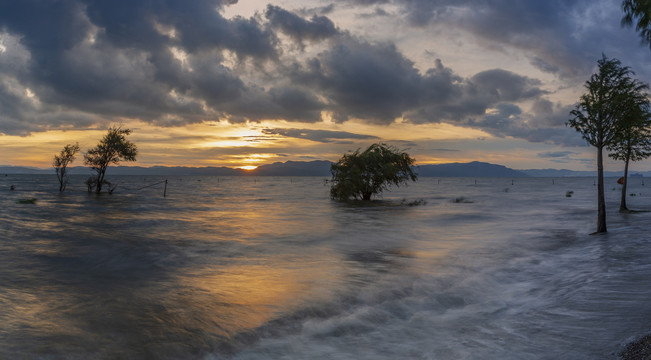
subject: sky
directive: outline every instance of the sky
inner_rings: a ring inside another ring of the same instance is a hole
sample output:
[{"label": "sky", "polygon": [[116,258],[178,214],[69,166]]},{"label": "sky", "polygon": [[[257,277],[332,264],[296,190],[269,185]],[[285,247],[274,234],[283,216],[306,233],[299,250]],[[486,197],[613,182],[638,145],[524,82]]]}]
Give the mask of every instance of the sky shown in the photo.
[{"label": "sky", "polygon": [[[250,168],[279,161],[337,160],[344,153],[381,141],[407,151],[420,164],[483,161],[520,169],[549,168],[580,170],[595,170],[596,153],[574,130],[564,125],[603,53],[631,67],[640,81],[651,83],[651,52],[632,28],[622,27],[620,0],[139,0],[9,0],[0,2],[0,165],[47,167],[65,144],[78,142],[83,151],[95,146],[111,125],[132,129],[129,139],[139,147],[138,166],[221,166]],[[651,170],[651,160],[632,164],[632,170]],[[609,160],[605,170],[620,170],[624,165]],[[73,165],[83,165],[80,155]]]}]

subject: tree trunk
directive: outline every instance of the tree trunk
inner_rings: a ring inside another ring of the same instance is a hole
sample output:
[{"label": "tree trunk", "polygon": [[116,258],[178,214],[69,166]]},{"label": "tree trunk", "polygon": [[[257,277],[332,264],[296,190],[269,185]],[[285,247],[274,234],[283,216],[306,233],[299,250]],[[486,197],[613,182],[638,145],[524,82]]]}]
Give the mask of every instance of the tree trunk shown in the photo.
[{"label": "tree trunk", "polygon": [[104,182],[104,178],[106,169],[101,169],[98,172],[96,187],[96,194],[100,194],[102,189],[102,186]]},{"label": "tree trunk", "polygon": [[627,181],[628,170],[629,164],[629,156],[627,156],[625,162],[625,166],[623,180],[623,184],[621,196],[620,208],[620,212],[627,212],[628,210],[626,203]]},{"label": "tree trunk", "polygon": [[362,199],[363,200],[367,200],[365,201],[371,200],[371,195],[373,194],[369,193],[364,193]]},{"label": "tree trunk", "polygon": [[60,185],[59,192],[63,192],[65,189],[67,184],[66,173],[66,169],[67,168],[63,167],[57,172],[57,175],[59,178]]},{"label": "tree trunk", "polygon": [[598,216],[597,229],[596,233],[603,233],[607,232],[606,219],[606,212],[605,201],[604,186],[603,163],[603,147],[597,147],[597,154],[598,176]]}]

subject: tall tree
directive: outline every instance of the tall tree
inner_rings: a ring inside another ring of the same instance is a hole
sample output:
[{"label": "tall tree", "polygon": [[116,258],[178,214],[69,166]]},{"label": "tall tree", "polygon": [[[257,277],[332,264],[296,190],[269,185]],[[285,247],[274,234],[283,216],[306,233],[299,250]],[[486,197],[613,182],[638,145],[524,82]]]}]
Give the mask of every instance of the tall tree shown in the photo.
[{"label": "tall tree", "polygon": [[370,200],[372,196],[388,189],[390,185],[399,186],[409,180],[416,181],[417,175],[413,172],[412,167],[415,160],[405,152],[401,152],[397,148],[380,143],[374,144],[361,153],[359,149],[354,152],[343,155],[337,163],[331,165],[332,181],[330,192],[333,199],[344,200],[351,198],[362,200]]},{"label": "tall tree", "polygon": [[60,186],[59,191],[63,192],[68,184],[67,166],[74,161],[76,155],[80,150],[79,143],[74,144],[69,144],[65,145],[60,154],[54,156],[52,166],[54,167]]},{"label": "tall tree", "polygon": [[636,22],[636,29],[645,43],[648,43],[651,49],[651,0],[622,0],[622,8],[625,14],[622,20],[622,25],[628,26],[632,26],[634,21]]},{"label": "tall tree", "polygon": [[105,174],[108,167],[112,164],[117,165],[121,161],[136,161],[137,149],[136,145],[125,138],[131,133],[131,129],[123,129],[120,127],[111,127],[97,146],[89,150],[84,156],[85,164],[91,167],[96,172],[96,176],[92,177],[97,195],[102,191],[102,186],[106,183],[105,178]]},{"label": "tall tree", "polygon": [[642,160],[651,156],[651,112],[649,96],[645,91],[649,86],[636,80],[632,84],[632,88],[626,99],[623,99],[623,107],[621,120],[619,126],[618,133],[612,144],[607,146],[611,158],[624,161],[625,164],[620,205],[620,212],[624,212],[629,211],[626,204],[627,181],[628,177],[629,162]]},{"label": "tall tree", "polygon": [[626,102],[624,100],[628,98],[635,82],[631,77],[633,73],[629,67],[622,66],[621,62],[616,59],[608,59],[604,54],[598,62],[598,72],[592,75],[590,79],[585,83],[586,93],[582,95],[574,110],[570,112],[571,118],[567,124],[579,132],[586,141],[597,149],[598,191],[598,206],[597,233],[607,232],[603,169],[603,149],[607,146],[611,145],[618,134],[619,125]]}]

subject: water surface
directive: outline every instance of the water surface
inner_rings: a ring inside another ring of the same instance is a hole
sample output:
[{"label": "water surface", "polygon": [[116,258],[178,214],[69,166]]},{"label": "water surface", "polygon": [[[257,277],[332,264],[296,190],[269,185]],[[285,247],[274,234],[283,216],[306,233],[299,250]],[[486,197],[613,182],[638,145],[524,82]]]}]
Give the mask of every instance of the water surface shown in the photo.
[{"label": "water surface", "polygon": [[[136,176],[112,177],[120,185],[113,195],[85,193],[82,177],[74,177],[67,192],[58,194],[55,175],[10,175],[0,180],[0,359],[550,359],[614,359],[625,343],[651,330],[651,274],[650,213],[617,214],[619,190],[613,178],[607,188],[609,234],[590,237],[595,227],[596,190],[592,178],[536,179],[486,179],[421,178],[418,183],[389,192],[369,204],[332,202],[322,178],[255,177],[169,177],[166,198],[161,184],[142,189],[165,178]],[[633,208],[651,210],[651,192],[637,179],[631,179],[629,204]],[[36,204],[17,204],[17,200],[36,197]]]}]

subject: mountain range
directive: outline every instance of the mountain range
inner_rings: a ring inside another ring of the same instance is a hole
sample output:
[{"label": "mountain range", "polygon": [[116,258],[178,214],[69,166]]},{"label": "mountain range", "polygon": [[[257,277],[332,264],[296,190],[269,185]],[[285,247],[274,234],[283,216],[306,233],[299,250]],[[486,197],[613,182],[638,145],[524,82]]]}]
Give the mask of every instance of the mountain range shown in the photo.
[{"label": "mountain range", "polygon": [[[163,175],[218,176],[313,176],[330,177],[330,161],[317,160],[308,162],[298,161],[277,162],[272,164],[262,165],[253,170],[248,170],[223,167],[176,167],[154,166],[150,167],[130,166],[120,166],[110,167],[106,173],[110,175]],[[474,161],[467,163],[453,163],[417,166],[415,170],[422,177],[507,177],[511,178],[522,177],[567,177],[596,176],[596,171],[577,171],[562,169],[542,169],[516,170],[500,165]],[[54,174],[53,168],[44,169],[28,167],[6,166],[0,166],[0,175],[7,174]],[[69,175],[88,175],[92,172],[86,167],[77,166],[69,168]],[[629,176],[651,176],[651,171],[633,172]],[[618,177],[624,175],[620,172],[605,172],[606,177]]]}]

